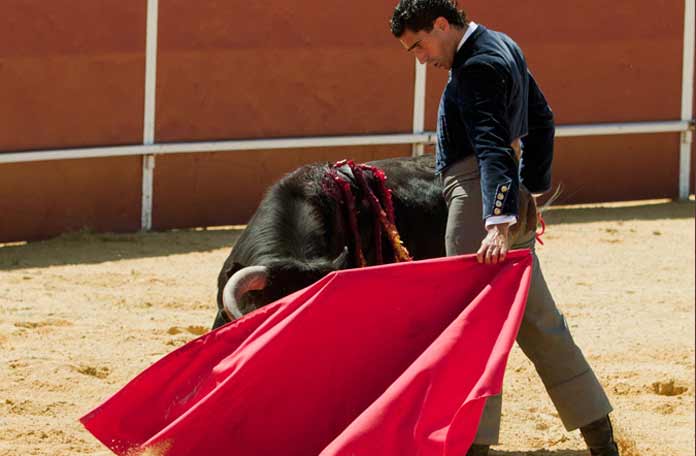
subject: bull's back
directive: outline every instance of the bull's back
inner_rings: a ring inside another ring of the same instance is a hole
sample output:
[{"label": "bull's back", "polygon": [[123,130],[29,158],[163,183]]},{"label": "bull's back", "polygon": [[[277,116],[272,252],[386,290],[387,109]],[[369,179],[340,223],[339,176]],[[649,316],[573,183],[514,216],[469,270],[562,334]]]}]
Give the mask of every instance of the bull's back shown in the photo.
[{"label": "bull's back", "polygon": [[433,155],[426,155],[419,157],[397,158],[374,161],[369,163],[384,170],[387,177],[387,186],[391,189],[395,213],[395,221],[401,237],[414,259],[424,259],[445,256],[444,240],[447,216],[447,209],[442,193],[440,181],[435,174],[435,160]]},{"label": "bull's back", "polygon": [[[428,154],[423,156],[414,158],[408,157],[380,160],[369,163],[384,170],[388,178],[387,184],[393,191],[397,227],[411,253],[415,259],[421,259],[445,256],[444,238],[447,220],[447,207],[443,196],[441,180],[435,174],[435,155]],[[518,223],[512,226],[510,233],[512,244],[529,237],[529,232],[536,230],[537,208],[531,194],[524,186],[520,184],[518,215]],[[480,213],[470,215],[480,218]]]}]

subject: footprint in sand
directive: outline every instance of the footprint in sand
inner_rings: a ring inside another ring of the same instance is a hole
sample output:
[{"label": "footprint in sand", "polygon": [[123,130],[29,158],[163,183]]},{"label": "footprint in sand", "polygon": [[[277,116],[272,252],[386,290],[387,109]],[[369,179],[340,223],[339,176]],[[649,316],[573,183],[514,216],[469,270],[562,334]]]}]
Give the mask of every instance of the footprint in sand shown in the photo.
[{"label": "footprint in sand", "polygon": [[676,396],[681,394],[687,391],[688,387],[680,385],[677,385],[673,379],[669,379],[671,380],[663,382],[659,381],[655,382],[651,385],[652,391],[656,394],[664,396]]},{"label": "footprint in sand", "polygon": [[175,327],[170,327],[167,331],[167,333],[170,335],[174,335],[179,334],[183,331],[178,327],[174,326]]},{"label": "footprint in sand", "polygon": [[29,329],[34,329],[43,327],[54,326],[62,327],[67,326],[71,326],[74,324],[67,320],[48,319],[50,320],[46,320],[35,322],[15,322],[14,326],[18,328]]},{"label": "footprint in sand", "polygon": [[110,373],[110,369],[107,367],[99,367],[87,366],[83,365],[81,366],[73,367],[74,370],[82,374],[102,379],[106,378]]},{"label": "footprint in sand", "polygon": [[642,391],[640,387],[635,387],[627,383],[622,382],[618,382],[612,386],[612,390],[615,394],[619,395],[623,395],[640,394]]},{"label": "footprint in sand", "polygon": [[192,334],[197,335],[202,335],[208,332],[209,328],[208,327],[200,326],[187,326],[186,331]]},{"label": "footprint in sand", "polygon": [[165,342],[167,346],[179,347],[191,341],[194,337],[190,336],[200,336],[208,332],[210,328],[202,326],[191,325],[186,327],[179,327],[175,326],[171,327],[167,330],[167,334],[174,336],[180,335]]},{"label": "footprint in sand", "polygon": [[655,410],[659,413],[663,415],[668,415],[674,413],[675,409],[674,405],[668,403],[666,404],[662,404],[656,407]]},{"label": "footprint in sand", "polygon": [[168,329],[167,332],[170,335],[176,335],[185,332],[195,335],[202,335],[208,332],[209,329],[207,327],[199,326],[188,326],[184,328],[182,327],[173,326]]}]

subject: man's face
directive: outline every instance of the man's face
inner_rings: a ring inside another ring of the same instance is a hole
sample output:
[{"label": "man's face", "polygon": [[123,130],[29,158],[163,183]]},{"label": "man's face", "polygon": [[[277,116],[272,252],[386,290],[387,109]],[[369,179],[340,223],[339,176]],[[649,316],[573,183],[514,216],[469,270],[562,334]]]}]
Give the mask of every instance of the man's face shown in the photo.
[{"label": "man's face", "polygon": [[404,48],[409,52],[414,54],[421,64],[426,63],[441,69],[449,70],[452,65],[457,44],[453,44],[453,38],[452,29],[444,18],[438,18],[433,25],[433,29],[428,32],[424,30],[415,33],[407,28],[399,39]]}]

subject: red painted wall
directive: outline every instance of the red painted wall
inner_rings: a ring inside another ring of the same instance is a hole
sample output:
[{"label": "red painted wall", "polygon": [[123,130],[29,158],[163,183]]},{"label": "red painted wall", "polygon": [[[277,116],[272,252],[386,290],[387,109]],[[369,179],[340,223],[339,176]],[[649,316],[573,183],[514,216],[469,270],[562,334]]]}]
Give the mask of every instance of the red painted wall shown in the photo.
[{"label": "red painted wall", "polygon": [[113,157],[105,158],[52,161],[6,164],[0,166],[0,241],[30,240],[41,239],[68,231],[85,229],[101,232],[131,232],[140,230],[142,158],[138,157]]},{"label": "red painted wall", "polygon": [[676,133],[670,134],[645,134],[566,138],[557,138],[553,172],[553,188],[561,186],[562,192],[556,204],[649,199],[656,198],[678,198],[679,154],[680,135]]},{"label": "red painted wall", "polygon": [[2,88],[0,104],[0,151],[63,148],[97,145],[132,144],[142,143],[145,58],[144,54],[146,10],[144,1],[96,0],[3,0],[0,18],[0,84]]},{"label": "red painted wall", "polygon": [[233,2],[172,0],[161,4],[158,70],[157,137],[159,141],[204,140],[208,139],[307,136],[409,132],[412,128],[414,70],[408,70],[412,58],[402,52],[388,30],[387,21],[392,8],[391,1],[357,0],[349,3],[309,0],[302,2],[302,8],[288,2]]}]

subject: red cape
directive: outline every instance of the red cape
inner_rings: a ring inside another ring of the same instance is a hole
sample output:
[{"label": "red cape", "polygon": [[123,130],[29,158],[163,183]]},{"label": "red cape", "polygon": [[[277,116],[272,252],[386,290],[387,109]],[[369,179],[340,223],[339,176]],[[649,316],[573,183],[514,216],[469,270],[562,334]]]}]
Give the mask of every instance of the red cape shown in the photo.
[{"label": "red cape", "polygon": [[312,285],[188,343],[146,369],[112,397],[80,420],[86,428],[117,455],[134,454],[151,447],[158,455],[313,456],[345,455],[384,456],[465,454],[475,435],[485,398],[500,392],[507,358],[522,319],[533,264],[529,250],[511,252],[502,265],[479,265],[471,255],[334,272]]}]

